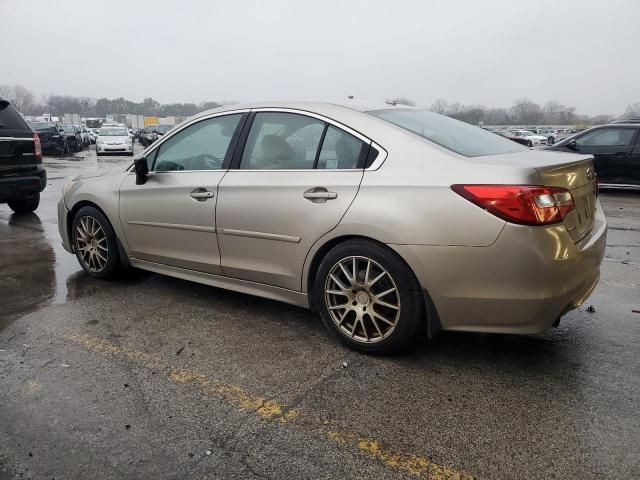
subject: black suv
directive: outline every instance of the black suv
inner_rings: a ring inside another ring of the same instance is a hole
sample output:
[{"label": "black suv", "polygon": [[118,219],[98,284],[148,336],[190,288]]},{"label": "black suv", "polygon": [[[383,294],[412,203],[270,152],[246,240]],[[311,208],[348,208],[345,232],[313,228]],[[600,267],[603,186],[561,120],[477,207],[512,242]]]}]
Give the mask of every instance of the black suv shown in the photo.
[{"label": "black suv", "polygon": [[39,206],[40,192],[44,190],[47,182],[46,172],[43,167],[40,139],[9,102],[0,98],[0,203],[7,203],[12,210],[17,213],[26,213],[33,212]]},{"label": "black suv", "polygon": [[640,189],[640,124],[632,120],[625,123],[617,122],[592,128],[558,142],[554,145],[546,148],[548,150],[588,154],[594,155],[594,163],[600,186],[605,187]]}]

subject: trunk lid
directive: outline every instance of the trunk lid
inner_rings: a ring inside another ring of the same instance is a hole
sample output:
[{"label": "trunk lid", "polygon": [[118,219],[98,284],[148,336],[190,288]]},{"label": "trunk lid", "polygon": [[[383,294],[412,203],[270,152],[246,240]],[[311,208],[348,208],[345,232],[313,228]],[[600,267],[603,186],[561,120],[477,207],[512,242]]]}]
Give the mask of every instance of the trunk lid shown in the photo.
[{"label": "trunk lid", "polygon": [[529,150],[522,152],[482,157],[476,157],[474,161],[504,167],[517,168],[521,167],[527,178],[526,183],[555,187],[567,188],[573,196],[575,207],[565,218],[563,223],[572,240],[577,243],[585,237],[593,229],[596,204],[597,181],[592,155],[587,155],[541,150]]},{"label": "trunk lid", "polygon": [[574,199],[575,208],[566,215],[563,223],[568,233],[574,242],[578,242],[591,232],[594,224],[597,196],[597,179],[593,163],[593,157],[560,153],[557,162],[535,167],[541,177],[543,185],[561,187],[569,189]]}]

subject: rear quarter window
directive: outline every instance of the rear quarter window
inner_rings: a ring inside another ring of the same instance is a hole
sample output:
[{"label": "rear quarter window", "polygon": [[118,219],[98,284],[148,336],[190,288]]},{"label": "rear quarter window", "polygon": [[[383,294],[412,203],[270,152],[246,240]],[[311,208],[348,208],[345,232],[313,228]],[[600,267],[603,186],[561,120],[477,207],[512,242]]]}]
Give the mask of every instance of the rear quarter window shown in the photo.
[{"label": "rear quarter window", "polygon": [[27,130],[31,130],[16,109],[6,101],[0,100],[0,129],[4,128],[13,129]]}]

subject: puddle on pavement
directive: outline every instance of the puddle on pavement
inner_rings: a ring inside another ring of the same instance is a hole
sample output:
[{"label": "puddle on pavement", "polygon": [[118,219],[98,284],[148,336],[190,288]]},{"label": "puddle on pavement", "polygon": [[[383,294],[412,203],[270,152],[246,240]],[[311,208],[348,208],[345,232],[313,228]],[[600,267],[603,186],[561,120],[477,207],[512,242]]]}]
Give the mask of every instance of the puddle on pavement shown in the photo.
[{"label": "puddle on pavement", "polygon": [[93,279],[84,273],[73,254],[68,253],[62,246],[57,224],[57,205],[64,183],[82,171],[98,169],[105,164],[122,164],[132,160],[116,157],[98,160],[92,150],[73,157],[45,157],[45,167],[50,174],[48,186],[42,194],[40,206],[35,213],[27,215],[14,215],[6,205],[0,205],[0,330],[4,329],[14,320],[41,307],[52,304],[57,305],[99,293],[111,287],[109,283]]}]

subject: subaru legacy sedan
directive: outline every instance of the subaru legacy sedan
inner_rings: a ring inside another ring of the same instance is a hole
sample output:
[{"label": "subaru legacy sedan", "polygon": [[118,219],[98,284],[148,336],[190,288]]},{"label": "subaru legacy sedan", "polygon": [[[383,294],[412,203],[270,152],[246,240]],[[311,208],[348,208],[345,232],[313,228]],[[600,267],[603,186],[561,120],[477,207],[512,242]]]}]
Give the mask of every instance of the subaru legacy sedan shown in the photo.
[{"label": "subaru legacy sedan", "polygon": [[113,278],[121,268],[134,267],[318,310],[328,329],[351,348],[370,353],[386,353],[408,348],[419,334],[431,336],[440,330],[534,334],[556,325],[563,314],[583,303],[596,286],[604,250],[607,225],[598,196],[592,156],[535,151],[476,127],[424,110],[386,105],[363,107],[318,103],[267,103],[219,108],[193,116],[145,150],[134,163],[107,171],[79,176],[66,185],[58,207],[59,227],[65,249],[74,254],[88,275],[102,279]]}]

